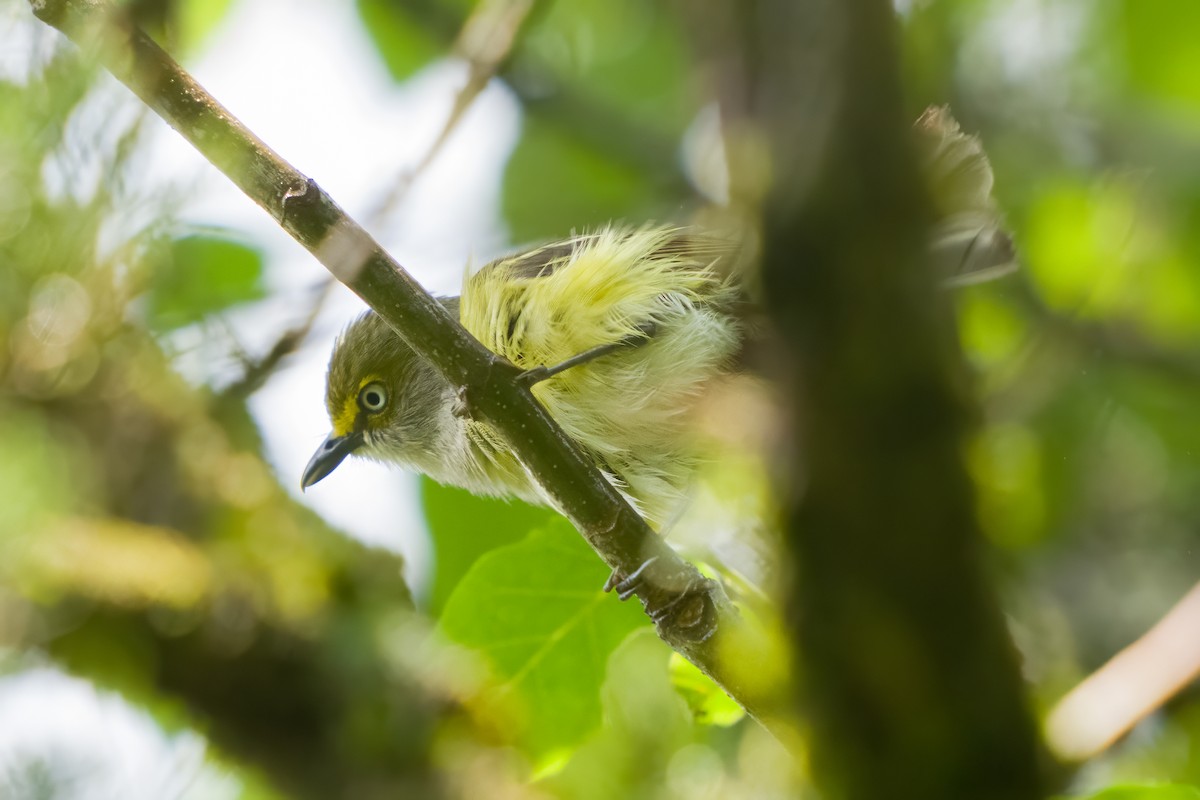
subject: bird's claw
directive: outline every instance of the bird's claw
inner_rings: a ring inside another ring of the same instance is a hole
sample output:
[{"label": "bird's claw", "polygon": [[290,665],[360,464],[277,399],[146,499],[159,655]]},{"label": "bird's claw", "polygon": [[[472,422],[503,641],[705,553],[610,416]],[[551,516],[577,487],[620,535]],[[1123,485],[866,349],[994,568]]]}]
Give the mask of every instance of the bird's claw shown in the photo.
[{"label": "bird's claw", "polygon": [[656,555],[645,560],[640,566],[627,576],[623,576],[617,569],[612,572],[604,585],[604,591],[616,591],[619,599],[624,601],[640,592],[645,611],[659,629],[667,628],[685,632],[698,642],[708,638],[715,629],[715,613],[709,596],[713,583],[706,578],[689,578],[686,584],[677,588],[657,588],[650,580],[647,572],[658,559]]},{"label": "bird's claw", "polygon": [[628,576],[622,576],[619,570],[614,569],[602,588],[605,592],[616,591],[619,599],[625,601],[635,594],[641,586],[644,573],[658,559],[657,555],[647,559],[633,572]]}]

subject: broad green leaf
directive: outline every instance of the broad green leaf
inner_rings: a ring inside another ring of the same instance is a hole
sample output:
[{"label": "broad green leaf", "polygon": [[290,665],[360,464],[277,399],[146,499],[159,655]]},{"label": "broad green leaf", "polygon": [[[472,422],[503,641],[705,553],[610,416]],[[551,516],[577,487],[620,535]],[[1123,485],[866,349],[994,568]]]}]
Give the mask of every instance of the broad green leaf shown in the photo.
[{"label": "broad green leaf", "polygon": [[556,520],[517,543],[504,546],[482,556],[458,585],[445,606],[440,625],[447,639],[478,651],[487,659],[498,683],[496,701],[520,709],[520,718],[514,720],[515,738],[538,758],[576,745],[599,725],[601,712],[600,693],[608,657],[629,632],[647,623],[637,603],[623,604],[601,589],[609,571],[565,520]]},{"label": "broad green leaf", "polygon": [[[1177,784],[1158,784],[1154,785],[1130,786],[1111,787],[1093,795],[1086,796],[1086,800],[1200,800],[1200,788],[1192,786]],[[1056,800],[1083,800],[1083,798],[1063,796]]]},{"label": "broad green leaf", "polygon": [[167,330],[200,321],[207,316],[238,304],[260,299],[265,295],[262,279],[263,259],[258,251],[244,244],[209,234],[202,234],[181,238],[173,241],[154,278],[149,295],[148,312],[151,325],[159,330]]},{"label": "broad green leaf", "polygon": [[435,616],[441,611],[454,588],[473,563],[484,553],[497,547],[518,541],[531,530],[547,524],[555,514],[548,509],[535,507],[519,501],[509,502],[493,498],[478,497],[462,489],[444,486],[426,477],[422,477],[420,487],[422,503],[434,546],[435,566],[433,582],[428,601],[428,611]]}]

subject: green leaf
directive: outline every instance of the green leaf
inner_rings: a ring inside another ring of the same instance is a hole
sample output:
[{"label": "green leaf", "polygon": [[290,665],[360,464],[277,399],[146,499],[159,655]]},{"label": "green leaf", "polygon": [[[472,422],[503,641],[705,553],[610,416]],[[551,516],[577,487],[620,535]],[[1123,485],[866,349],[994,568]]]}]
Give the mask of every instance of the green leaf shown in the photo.
[{"label": "green leaf", "polygon": [[653,210],[665,204],[636,169],[609,156],[588,143],[572,137],[567,130],[527,115],[522,136],[507,165],[502,200],[503,213],[515,241],[531,241],[564,236],[571,231],[582,231],[615,219],[655,216]]},{"label": "green leaf", "polygon": [[[1177,784],[1157,784],[1151,785],[1111,787],[1096,794],[1087,796],[1087,800],[1200,800],[1200,788],[1192,786]],[[1080,798],[1063,796],[1056,800],[1080,800]]]},{"label": "green leaf", "polygon": [[566,94],[586,100],[659,135],[677,137],[696,112],[691,71],[693,64],[678,17],[660,4],[634,0],[575,0],[569,3],[550,3],[527,32],[514,55],[513,74],[532,73],[547,77]]},{"label": "green leaf", "polygon": [[183,0],[174,5],[175,21],[174,25],[180,48],[193,49],[202,44],[222,20],[227,17],[229,9],[232,5],[232,0]]},{"label": "green leaf", "polygon": [[530,530],[546,525],[555,515],[550,509],[535,507],[519,501],[507,502],[499,499],[479,497],[461,489],[443,486],[423,475],[420,485],[421,499],[433,542],[435,557],[435,570],[428,602],[428,612],[435,616],[440,613],[451,593],[472,564],[485,552],[522,539]]},{"label": "green leaf", "polygon": [[512,704],[523,713],[514,722],[515,737],[531,753],[539,757],[576,745],[600,724],[600,691],[609,655],[631,631],[647,623],[636,603],[623,604],[601,590],[609,571],[567,522],[557,519],[520,542],[498,548],[479,559],[450,596],[441,619],[441,630],[448,639],[480,652],[487,659],[499,683],[495,700]]},{"label": "green leaf", "polygon": [[672,653],[650,628],[641,628],[627,637],[609,658],[602,694],[605,724],[573,755],[560,774],[548,777],[546,787],[552,796],[573,798],[577,800],[605,800],[624,797],[660,797],[667,777],[668,766],[680,748],[697,739],[699,733],[686,704],[673,688],[668,666]]},{"label": "green leaf", "polygon": [[202,234],[174,240],[154,276],[148,299],[148,313],[150,324],[160,330],[168,330],[197,322],[207,316],[238,304],[260,299],[266,295],[262,281],[263,258],[258,251],[244,244],[214,235]]},{"label": "green leaf", "polygon": [[728,727],[738,723],[746,716],[744,710],[706,675],[698,668],[677,653],[672,653],[670,663],[670,672],[673,685],[686,702],[697,722],[720,727]]},{"label": "green leaf", "polygon": [[637,0],[580,0],[550,5],[528,30],[506,74],[528,100],[522,137],[507,166],[502,197],[503,212],[515,242],[556,238],[617,219],[670,219],[691,196],[677,156],[682,135],[698,111],[689,72],[691,65],[677,18],[658,5]]},{"label": "green leaf", "polygon": [[431,61],[447,52],[458,28],[468,9],[461,3],[401,3],[394,0],[357,0],[358,12],[389,72],[396,81],[404,81]]}]

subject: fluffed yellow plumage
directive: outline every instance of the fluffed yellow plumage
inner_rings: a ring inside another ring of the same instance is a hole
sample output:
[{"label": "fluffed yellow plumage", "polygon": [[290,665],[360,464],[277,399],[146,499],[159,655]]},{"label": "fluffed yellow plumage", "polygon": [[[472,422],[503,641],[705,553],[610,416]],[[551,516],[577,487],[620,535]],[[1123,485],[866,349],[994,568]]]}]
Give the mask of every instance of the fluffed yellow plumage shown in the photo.
[{"label": "fluffed yellow plumage", "polygon": [[[637,229],[613,227],[496,260],[465,279],[462,297],[442,301],[485,346],[524,369],[551,367],[608,344],[612,350],[548,378],[532,387],[537,398],[651,522],[664,523],[678,507],[698,459],[688,415],[709,383],[727,369],[739,345],[739,329],[731,310],[736,296],[721,263],[733,249],[726,242],[676,228],[648,227]],[[371,312],[351,325],[336,345],[330,364],[327,403],[341,450],[305,475],[306,486],[325,475],[351,450],[375,459],[412,466],[438,480],[488,495],[512,495],[545,503],[545,497],[492,428],[454,413],[455,390]]]}]

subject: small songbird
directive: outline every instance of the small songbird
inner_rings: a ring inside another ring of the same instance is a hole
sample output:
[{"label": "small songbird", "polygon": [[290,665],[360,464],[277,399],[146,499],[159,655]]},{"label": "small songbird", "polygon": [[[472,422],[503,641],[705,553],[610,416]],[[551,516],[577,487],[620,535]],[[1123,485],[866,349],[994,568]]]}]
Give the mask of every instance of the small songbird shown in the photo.
[{"label": "small songbird", "polygon": [[[538,371],[543,379],[532,385],[534,395],[612,482],[652,523],[661,526],[678,510],[699,458],[689,417],[708,386],[729,369],[741,341],[740,325],[734,311],[739,292],[728,276],[734,247],[725,240],[674,227],[623,228],[614,226],[498,259],[466,278],[461,296],[441,300],[475,338],[519,368]],[[349,454],[411,467],[435,479],[482,495],[513,496],[537,503],[550,502],[495,429],[460,412],[459,392],[371,311],[355,320],[337,340],[328,369],[326,403],[334,430],[309,462],[302,479],[304,489],[325,477]]]}]

